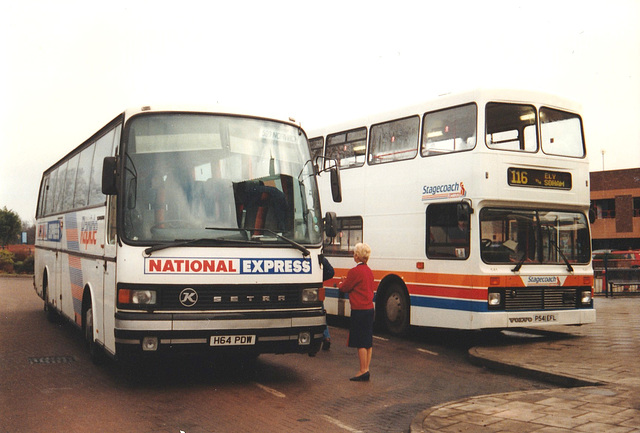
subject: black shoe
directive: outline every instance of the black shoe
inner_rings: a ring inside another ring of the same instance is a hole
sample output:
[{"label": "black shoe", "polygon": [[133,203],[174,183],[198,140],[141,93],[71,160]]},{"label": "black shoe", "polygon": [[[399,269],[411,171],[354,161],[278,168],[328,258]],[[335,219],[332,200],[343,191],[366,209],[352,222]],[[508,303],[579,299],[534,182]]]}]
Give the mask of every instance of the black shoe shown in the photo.
[{"label": "black shoe", "polygon": [[369,381],[370,379],[370,373],[368,372],[364,373],[364,374],[350,378],[350,381]]},{"label": "black shoe", "polygon": [[329,339],[327,339],[323,341],[322,350],[324,351],[328,351],[330,350],[331,342]]}]

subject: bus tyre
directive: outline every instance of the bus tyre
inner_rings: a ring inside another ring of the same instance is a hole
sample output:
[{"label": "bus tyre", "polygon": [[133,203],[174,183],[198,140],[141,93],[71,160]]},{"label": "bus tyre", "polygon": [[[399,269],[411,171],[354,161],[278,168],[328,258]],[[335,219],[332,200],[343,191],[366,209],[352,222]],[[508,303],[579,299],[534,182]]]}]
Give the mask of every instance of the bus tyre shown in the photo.
[{"label": "bus tyre", "polygon": [[86,310],[84,314],[84,321],[83,325],[85,337],[88,346],[90,358],[94,364],[98,365],[102,364],[104,359],[104,355],[101,348],[95,341],[93,337],[93,313],[92,308],[90,305]]},{"label": "bus tyre", "polygon": [[407,294],[403,287],[396,283],[393,283],[390,287],[385,296],[383,306],[384,320],[388,331],[395,335],[401,335],[405,334],[409,326],[409,302]]}]

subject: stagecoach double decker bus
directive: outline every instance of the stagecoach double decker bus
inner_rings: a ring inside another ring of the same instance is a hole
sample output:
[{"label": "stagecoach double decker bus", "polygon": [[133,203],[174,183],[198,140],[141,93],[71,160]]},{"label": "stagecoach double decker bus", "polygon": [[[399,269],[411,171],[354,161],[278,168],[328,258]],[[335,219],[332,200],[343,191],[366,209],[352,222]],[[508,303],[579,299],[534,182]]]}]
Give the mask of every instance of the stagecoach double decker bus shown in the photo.
[{"label": "stagecoach double decker bus", "polygon": [[127,110],[43,173],[37,209],[37,233],[34,286],[52,320],[63,316],[83,330],[93,358],[98,359],[105,353],[121,360],[171,352],[234,353],[252,357],[261,353],[311,353],[319,349],[326,324],[323,304],[321,256],[323,221],[320,209],[316,177],[305,132],[293,122],[229,112],[143,107]]},{"label": "stagecoach double decker bus", "polygon": [[[576,104],[554,96],[530,92],[493,89],[445,95],[423,104],[376,115],[310,132],[312,153],[328,161],[335,160],[341,171],[343,202],[329,203],[328,183],[320,182],[321,197],[338,218],[338,236],[325,239],[325,251],[339,278],[353,265],[352,250],[356,243],[366,241],[373,248],[369,264],[376,278],[376,317],[393,333],[403,333],[410,325],[464,329],[498,329],[550,325],[576,325],[595,322],[589,217],[589,174],[580,108]],[[350,316],[349,305],[332,283],[327,284],[325,305],[328,314]]]}]

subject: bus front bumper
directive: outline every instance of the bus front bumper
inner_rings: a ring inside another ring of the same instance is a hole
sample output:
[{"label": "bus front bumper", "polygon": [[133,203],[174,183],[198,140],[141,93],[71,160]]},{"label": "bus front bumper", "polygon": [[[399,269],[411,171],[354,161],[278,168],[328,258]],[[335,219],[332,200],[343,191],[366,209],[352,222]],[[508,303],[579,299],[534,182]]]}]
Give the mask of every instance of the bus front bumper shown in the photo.
[{"label": "bus front bumper", "polygon": [[322,308],[293,312],[242,312],[220,313],[154,313],[116,312],[115,327],[116,357],[126,357],[130,355],[151,355],[171,352],[178,353],[232,353],[249,354],[272,353],[315,353],[320,347],[326,325],[326,318]]}]

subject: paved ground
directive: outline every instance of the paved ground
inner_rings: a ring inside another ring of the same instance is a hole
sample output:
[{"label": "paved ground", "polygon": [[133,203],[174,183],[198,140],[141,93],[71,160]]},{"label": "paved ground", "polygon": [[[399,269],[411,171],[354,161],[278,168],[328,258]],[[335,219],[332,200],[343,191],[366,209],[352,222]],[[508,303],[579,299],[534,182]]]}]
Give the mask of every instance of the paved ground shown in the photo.
[{"label": "paved ground", "polygon": [[426,410],[415,417],[410,432],[526,432],[549,433],[584,432],[640,432],[640,298],[596,298],[597,322],[586,326],[553,328],[553,333],[541,332],[539,339],[534,335],[523,344],[522,335],[512,334],[517,344],[472,348],[469,353],[474,361],[488,367],[551,381],[567,387],[550,390],[525,391],[481,396],[443,404]]},{"label": "paved ground", "polygon": [[553,385],[509,374],[502,374],[468,363],[467,350],[486,341],[480,334],[447,330],[415,329],[404,339],[376,333],[371,382],[359,383],[347,380],[357,371],[357,357],[353,349],[346,347],[348,321],[332,320],[331,334],[333,342],[330,352],[322,351],[314,358],[301,355],[262,355],[253,368],[243,368],[233,363],[181,357],[161,359],[132,372],[110,361],[97,367],[91,363],[81,332],[69,323],[49,323],[29,278],[6,278],[0,276],[0,433],[67,433],[120,432],[151,433],[274,432],[373,433],[406,432],[417,413],[429,407],[471,396],[529,390],[552,389]]}]

